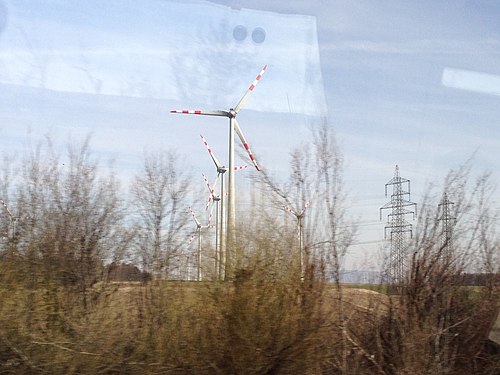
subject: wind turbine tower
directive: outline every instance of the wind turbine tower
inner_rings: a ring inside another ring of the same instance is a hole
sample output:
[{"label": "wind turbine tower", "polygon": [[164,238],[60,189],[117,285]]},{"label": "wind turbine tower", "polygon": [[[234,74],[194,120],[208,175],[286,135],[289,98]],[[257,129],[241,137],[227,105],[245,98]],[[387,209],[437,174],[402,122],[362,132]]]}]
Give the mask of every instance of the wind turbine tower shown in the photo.
[{"label": "wind turbine tower", "polygon": [[[210,197],[207,206],[207,210],[209,202],[212,200],[216,206],[216,237],[215,270],[215,274],[218,279],[223,279],[222,273],[223,273],[225,263],[226,245],[226,239],[224,234],[225,226],[224,206],[225,202],[224,196],[225,192],[224,187],[224,174],[227,172],[228,168],[222,165],[216,157],[204,136],[200,134],[202,140],[216,168],[217,176],[214,182],[213,187],[209,186],[208,180],[204,177],[210,192]],[[219,178],[220,178],[220,193],[215,195],[215,188]]]},{"label": "wind turbine tower", "polygon": [[[387,239],[387,234],[389,229],[391,243],[388,270],[388,282],[400,290],[401,286],[404,285],[404,281],[406,270],[407,250],[408,242],[407,240],[408,234],[412,235],[412,224],[406,220],[407,215],[412,215],[414,220],[416,213],[416,203],[410,201],[410,180],[401,177],[398,166],[396,164],[394,177],[385,184],[385,194],[386,198],[388,187],[392,185],[393,190],[390,201],[380,208],[380,221],[382,218],[382,211],[388,209],[392,210],[388,215],[388,219],[385,228],[385,236]],[[414,207],[414,211],[410,209]]]},{"label": "wind turbine tower", "polygon": [[303,246],[304,240],[304,216],[306,209],[309,207],[310,203],[309,201],[304,204],[304,208],[300,211],[294,210],[287,206],[283,206],[283,209],[296,217],[297,221],[297,234],[299,242],[300,271],[301,282],[304,280],[305,272],[305,263],[304,244]]},{"label": "wind turbine tower", "polygon": [[[201,281],[202,277],[201,270],[202,255],[201,257],[202,245],[202,230],[210,228],[211,217],[212,213],[210,213],[209,219],[207,225],[202,225],[197,218],[193,210],[190,207],[189,209],[196,224],[196,233],[198,237],[197,258],[197,281]],[[195,234],[193,234],[188,242],[188,246],[192,242],[195,237]]]},{"label": "wind turbine tower", "polygon": [[[205,182],[210,192],[210,196],[206,208],[207,210],[212,201],[216,207],[216,243],[215,266],[215,273],[219,279],[223,279],[226,259],[226,239],[224,235],[225,225],[225,216],[223,213],[225,204],[224,175],[228,170],[228,168],[221,164],[215,155],[212,149],[202,134],[199,134],[216,168],[217,174],[214,184],[211,187],[208,179],[204,175]],[[236,171],[242,170],[247,168],[247,166],[234,166],[233,170]],[[219,195],[215,193],[215,189],[219,180],[220,179]]]}]

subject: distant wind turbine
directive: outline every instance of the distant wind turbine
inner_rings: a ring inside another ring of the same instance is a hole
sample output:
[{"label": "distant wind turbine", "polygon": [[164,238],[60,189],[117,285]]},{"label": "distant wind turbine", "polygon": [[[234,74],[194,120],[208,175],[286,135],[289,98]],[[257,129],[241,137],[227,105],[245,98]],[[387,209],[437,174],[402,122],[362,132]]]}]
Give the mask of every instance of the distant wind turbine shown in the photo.
[{"label": "distant wind turbine", "polygon": [[[213,185],[211,187],[207,178],[204,176],[205,181],[210,193],[206,208],[207,209],[212,200],[216,206],[216,245],[215,268],[215,273],[221,278],[223,278],[226,252],[226,239],[224,235],[225,227],[225,218],[224,211],[225,205],[224,174],[229,169],[221,164],[208,143],[204,136],[201,133],[200,136],[216,168],[217,174]],[[215,194],[215,188],[220,177],[220,185],[219,194]],[[245,169],[248,167],[246,166],[235,166],[234,171]]]},{"label": "distant wind turbine", "polygon": [[0,199],[0,202],[3,206],[9,216],[11,233],[10,238],[12,240],[14,240],[16,235],[16,227],[18,222],[22,220],[28,220],[32,218],[28,216],[23,217],[21,216],[14,216],[8,206],[6,202],[2,199]]},{"label": "distant wind turbine", "polygon": [[193,210],[191,208],[189,209],[194,220],[196,224],[196,229],[192,236],[191,237],[188,242],[188,246],[193,241],[197,233],[198,238],[197,261],[197,281],[201,281],[201,258],[202,230],[207,229],[211,227],[210,223],[212,214],[210,211],[210,214],[207,225],[202,225],[197,218]]},{"label": "distant wind turbine", "polygon": [[305,279],[304,278],[304,260],[303,237],[304,237],[303,230],[303,221],[305,212],[310,205],[309,201],[304,204],[303,208],[300,212],[292,209],[287,206],[283,206],[283,209],[296,217],[297,221],[297,232],[299,243],[300,262],[300,266],[301,280]]}]

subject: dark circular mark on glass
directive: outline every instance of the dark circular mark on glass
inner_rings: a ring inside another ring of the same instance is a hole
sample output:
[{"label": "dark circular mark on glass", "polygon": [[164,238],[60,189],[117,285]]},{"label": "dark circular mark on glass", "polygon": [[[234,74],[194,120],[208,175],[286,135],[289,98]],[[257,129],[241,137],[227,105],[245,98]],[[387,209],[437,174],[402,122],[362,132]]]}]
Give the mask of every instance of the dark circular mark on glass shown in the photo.
[{"label": "dark circular mark on glass", "polygon": [[246,27],[242,26],[243,25],[239,25],[235,27],[233,31],[233,35],[234,39],[238,41],[242,41],[246,39],[247,35],[247,31]]},{"label": "dark circular mark on glass", "polygon": [[252,38],[254,42],[259,44],[264,42],[264,41],[266,37],[266,33],[264,29],[260,27],[258,27],[254,29],[252,33]]}]

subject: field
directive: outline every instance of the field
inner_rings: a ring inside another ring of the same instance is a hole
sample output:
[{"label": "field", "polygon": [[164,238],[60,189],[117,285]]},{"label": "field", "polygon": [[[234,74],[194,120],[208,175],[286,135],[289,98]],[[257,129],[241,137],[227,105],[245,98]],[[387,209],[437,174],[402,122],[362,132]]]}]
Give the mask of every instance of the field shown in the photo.
[{"label": "field", "polygon": [[[407,296],[391,296],[357,285],[335,286],[311,277],[302,282],[292,274],[253,273],[246,270],[231,283],[223,282],[154,281],[146,283],[117,282],[96,284],[84,293],[55,285],[39,285],[34,289],[4,278],[0,288],[0,373],[23,374],[228,374],[330,374],[399,374],[411,370],[415,373],[447,367],[451,374],[466,374],[481,369],[497,374],[499,355],[484,354],[483,345],[493,310],[486,307],[498,297],[476,289],[473,293],[455,290],[452,304],[445,313],[451,320],[448,324],[450,335],[435,327],[429,317],[438,317],[441,312],[430,305],[422,316],[418,306]],[[452,358],[444,356],[451,351],[456,355]],[[441,362],[436,363],[436,348]]]}]

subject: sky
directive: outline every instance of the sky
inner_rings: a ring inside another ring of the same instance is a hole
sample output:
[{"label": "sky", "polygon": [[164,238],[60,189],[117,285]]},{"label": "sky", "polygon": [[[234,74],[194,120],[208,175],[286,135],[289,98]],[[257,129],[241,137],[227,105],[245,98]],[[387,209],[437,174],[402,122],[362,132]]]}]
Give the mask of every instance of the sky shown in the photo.
[{"label": "sky", "polygon": [[[139,171],[145,150],[177,149],[194,175],[216,175],[198,134],[203,133],[223,163],[227,160],[227,118],[172,115],[170,109],[227,109],[234,107],[265,64],[267,69],[237,119],[261,165],[278,176],[287,172],[289,152],[308,137],[308,128],[326,119],[334,131],[345,158],[345,185],[349,214],[359,221],[359,235],[346,260],[346,268],[373,268],[383,243],[384,223],[379,220],[379,208],[385,204],[384,185],[392,178],[397,164],[403,177],[411,180],[413,202],[419,204],[429,183],[440,184],[448,170],[457,167],[474,155],[474,169],[493,171],[492,180],[498,184],[500,133],[500,3],[494,0],[355,1],[292,1],[234,0],[203,1],[145,0],[71,1],[55,0],[0,0],[0,147],[7,153],[22,153],[28,135],[35,140],[49,134],[62,148],[68,139],[80,140],[91,133],[93,149],[104,164],[126,180]],[[247,189],[250,184],[238,176],[239,189]],[[250,167],[241,174],[258,173]],[[236,163],[250,165],[249,160],[241,159]]]}]

